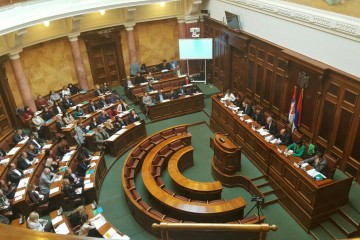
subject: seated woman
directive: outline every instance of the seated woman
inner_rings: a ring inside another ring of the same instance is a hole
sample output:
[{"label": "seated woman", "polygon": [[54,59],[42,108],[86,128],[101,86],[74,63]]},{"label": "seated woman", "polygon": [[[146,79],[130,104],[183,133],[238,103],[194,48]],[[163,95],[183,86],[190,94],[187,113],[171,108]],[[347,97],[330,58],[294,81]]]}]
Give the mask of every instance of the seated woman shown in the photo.
[{"label": "seated woman", "polygon": [[58,163],[51,158],[48,158],[47,161],[46,159],[45,168],[49,168],[51,172],[56,173],[58,169],[59,166]]},{"label": "seated woman", "polygon": [[81,226],[83,222],[82,221],[83,217],[86,215],[86,211],[85,206],[81,205],[72,211],[68,216],[69,221],[72,227],[74,228],[78,226]]},{"label": "seated woman", "polygon": [[82,108],[78,106],[77,106],[75,111],[74,113],[74,117],[75,119],[79,119],[84,116],[84,112]]},{"label": "seated woman", "polygon": [[90,220],[88,216],[89,215],[84,215],[82,221],[83,221],[83,225],[82,225],[78,234],[80,236],[92,236],[89,234],[90,230],[95,229],[96,229],[95,225],[92,225]]},{"label": "seated woman", "polygon": [[135,111],[136,110],[131,110],[129,118],[130,123],[133,123],[140,120],[140,119],[138,115]]},{"label": "seated woman", "polygon": [[52,111],[47,108],[49,107],[44,107],[44,109],[42,113],[42,119],[43,117],[44,121],[47,121],[51,119],[55,116],[53,112]]},{"label": "seated woman", "polygon": [[128,110],[129,108],[125,101],[121,99],[120,98],[120,103],[118,104],[116,112],[117,111],[118,113],[122,113],[124,111]]},{"label": "seated woman", "polygon": [[66,96],[70,96],[71,94],[70,89],[64,85],[62,91],[61,90],[62,98],[64,98]]},{"label": "seated woman", "polygon": [[287,147],[287,151],[291,150],[293,151],[292,155],[298,157],[302,157],[304,153],[305,149],[305,145],[304,147],[303,142],[302,140],[297,140],[297,141],[291,144]]},{"label": "seated woman", "polygon": [[63,139],[58,145],[58,150],[57,152],[59,157],[60,155],[61,159],[66,153],[70,152],[70,147],[66,139]]},{"label": "seated woman", "polygon": [[48,201],[48,195],[44,195],[40,193],[37,189],[37,186],[33,183],[31,183],[29,187],[29,197],[31,202],[34,203],[44,203]]},{"label": "seated woman", "polygon": [[65,178],[64,180],[63,178],[63,192],[67,197],[74,198],[81,195],[82,193],[81,187],[79,192],[79,190],[74,188],[70,183],[69,179]]},{"label": "seated woman", "polygon": [[0,211],[10,211],[12,207],[11,208],[11,203],[7,197],[6,198],[6,193],[5,195],[1,189],[0,190]]},{"label": "seated woman", "polygon": [[83,179],[79,177],[74,173],[73,173],[71,168],[68,167],[66,170],[64,178],[68,179],[69,180],[71,185],[75,188],[82,187],[83,185]]},{"label": "seated woman", "polygon": [[63,116],[63,121],[67,124],[65,125],[72,124],[75,120],[72,115],[68,112],[65,112]]},{"label": "seated woman", "polygon": [[5,180],[1,179],[0,182],[0,188],[3,192],[3,194],[5,194],[8,199],[13,199],[16,191],[17,185],[14,184],[10,182],[6,182]]},{"label": "seated woman", "polygon": [[108,120],[107,121],[103,123],[105,131],[111,136],[112,135],[116,132],[116,130],[113,125],[111,120],[110,119]]},{"label": "seated woman", "polygon": [[68,88],[70,91],[71,95],[77,94],[79,91],[78,87],[70,83],[68,84]]},{"label": "seated woman", "polygon": [[37,231],[53,232],[53,228],[51,222],[50,220],[50,222],[47,220],[43,219],[39,219],[39,215],[38,213],[34,211],[35,212],[31,212],[27,220],[27,227],[30,229]]}]

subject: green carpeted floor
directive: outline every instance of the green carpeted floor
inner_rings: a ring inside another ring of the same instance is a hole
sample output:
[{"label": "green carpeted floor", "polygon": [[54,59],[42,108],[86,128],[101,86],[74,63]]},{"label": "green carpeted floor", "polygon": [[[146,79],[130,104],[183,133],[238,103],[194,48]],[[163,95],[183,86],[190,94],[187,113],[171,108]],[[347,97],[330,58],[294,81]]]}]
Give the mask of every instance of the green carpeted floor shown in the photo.
[{"label": "green carpeted floor", "polygon": [[[208,141],[213,134],[209,127],[209,118],[211,114],[211,95],[219,92],[216,88],[210,85],[199,85],[205,95],[205,106],[204,111],[166,120],[153,123],[150,120],[146,119],[147,134],[148,136],[168,127],[181,124],[198,124],[188,128],[192,135],[192,145],[194,148],[194,166],[185,171],[184,175],[189,178],[198,181],[213,181],[211,173],[211,161],[213,153]],[[107,166],[111,168],[106,176],[101,189],[99,204],[103,207],[105,217],[118,229],[129,236],[133,240],[152,240],[158,239],[146,232],[135,220],[128,209],[126,204],[121,182],[121,173],[124,161],[128,154],[128,151],[117,160],[107,155],[106,160]],[[263,212],[266,217],[266,221],[270,224],[275,224],[279,227],[277,232],[270,232],[267,239],[312,239],[284,209],[280,204],[276,203],[263,208]],[[241,196],[245,199],[248,204],[245,210],[245,214],[254,206],[250,200],[252,196],[246,191],[240,187],[230,188],[225,187],[222,194],[222,198],[229,199]],[[244,156],[241,157],[242,170],[238,173],[253,178],[258,177],[262,175],[260,171]],[[136,182],[136,186],[138,191],[144,200],[156,208],[156,203],[153,203],[142,183],[141,173],[137,175]],[[163,179],[167,187],[177,192],[166,170],[162,174]],[[354,199],[360,199],[360,191],[350,193],[350,201],[357,201]],[[354,184],[356,185],[353,189],[359,190],[359,184]],[[140,111],[137,106],[132,105],[138,112]],[[123,94],[122,87],[117,90]],[[250,214],[257,213],[255,209]]]}]

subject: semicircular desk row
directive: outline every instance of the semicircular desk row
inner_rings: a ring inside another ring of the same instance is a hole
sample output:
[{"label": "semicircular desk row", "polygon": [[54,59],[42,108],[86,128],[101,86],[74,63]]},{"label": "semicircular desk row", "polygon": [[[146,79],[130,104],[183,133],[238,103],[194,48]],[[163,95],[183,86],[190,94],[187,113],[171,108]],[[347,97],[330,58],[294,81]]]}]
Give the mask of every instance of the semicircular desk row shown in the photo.
[{"label": "semicircular desk row", "polygon": [[[180,125],[163,130],[148,137],[136,146],[125,161],[122,173],[122,182],[128,207],[135,218],[143,227],[157,235],[160,233],[150,228],[153,223],[166,222],[191,222],[244,223],[257,223],[263,220],[263,217],[252,216],[242,220],[238,220],[243,218],[243,213],[246,203],[242,197],[238,197],[230,200],[225,200],[221,199],[222,184],[218,181],[210,182],[199,182],[188,179],[180,173],[193,164],[193,149],[191,145],[191,133],[187,132],[187,125]],[[143,200],[136,188],[135,179],[140,169],[145,187],[156,203],[153,207]],[[166,187],[161,177],[161,173],[167,167],[170,176],[181,194],[175,193]],[[161,205],[156,211],[155,206]]]}]

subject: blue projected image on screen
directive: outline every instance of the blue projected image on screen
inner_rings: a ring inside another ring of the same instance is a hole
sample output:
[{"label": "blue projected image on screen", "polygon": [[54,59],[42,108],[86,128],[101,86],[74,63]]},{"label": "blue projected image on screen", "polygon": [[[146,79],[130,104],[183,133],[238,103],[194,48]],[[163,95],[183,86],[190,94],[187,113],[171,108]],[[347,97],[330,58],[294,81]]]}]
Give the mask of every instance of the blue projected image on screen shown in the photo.
[{"label": "blue projected image on screen", "polygon": [[186,60],[187,59],[212,59],[212,38],[198,38],[194,39],[179,39],[179,51],[180,59]]},{"label": "blue projected image on screen", "polygon": [[240,29],[238,30],[242,29],[240,27],[239,17],[236,15],[226,11],[225,12],[227,23],[227,25],[235,29]]}]

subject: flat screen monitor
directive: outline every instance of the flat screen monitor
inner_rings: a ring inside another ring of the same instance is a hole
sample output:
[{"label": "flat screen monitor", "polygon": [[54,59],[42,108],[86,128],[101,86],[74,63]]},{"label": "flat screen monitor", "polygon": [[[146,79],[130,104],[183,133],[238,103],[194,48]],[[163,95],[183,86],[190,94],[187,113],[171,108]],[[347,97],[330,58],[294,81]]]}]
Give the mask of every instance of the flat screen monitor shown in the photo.
[{"label": "flat screen monitor", "polygon": [[196,38],[192,39],[179,39],[179,51],[180,59],[184,60],[199,59],[212,59],[213,51],[212,53],[213,45],[213,39],[211,38]]},{"label": "flat screen monitor", "polygon": [[241,29],[240,26],[239,16],[229,12],[225,11],[226,19],[228,27],[229,26],[235,29],[239,29],[239,30]]}]

